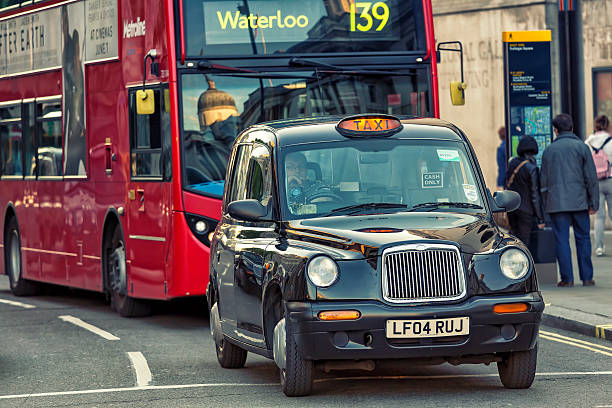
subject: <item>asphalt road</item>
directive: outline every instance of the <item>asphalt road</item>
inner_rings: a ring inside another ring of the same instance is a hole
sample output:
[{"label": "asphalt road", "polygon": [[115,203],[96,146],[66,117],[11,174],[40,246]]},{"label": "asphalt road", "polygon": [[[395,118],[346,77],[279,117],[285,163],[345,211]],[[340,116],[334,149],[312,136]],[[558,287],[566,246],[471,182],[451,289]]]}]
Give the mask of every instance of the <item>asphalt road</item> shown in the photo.
[{"label": "asphalt road", "polygon": [[249,407],[279,406],[366,407],[414,406],[419,407],[612,407],[612,343],[543,327],[539,345],[538,373],[532,388],[527,390],[508,390],[503,388],[498,378],[496,365],[476,365],[419,367],[369,373],[349,371],[318,375],[312,396],[287,399],[278,386],[278,372],[272,360],[249,354],[245,369],[226,370],[219,367],[210,335],[203,300],[160,304],[156,315],[147,318],[125,319],[112,312],[101,295],[57,288],[43,296],[17,299],[9,292],[7,276],[0,276],[0,407],[194,407],[198,406]]}]

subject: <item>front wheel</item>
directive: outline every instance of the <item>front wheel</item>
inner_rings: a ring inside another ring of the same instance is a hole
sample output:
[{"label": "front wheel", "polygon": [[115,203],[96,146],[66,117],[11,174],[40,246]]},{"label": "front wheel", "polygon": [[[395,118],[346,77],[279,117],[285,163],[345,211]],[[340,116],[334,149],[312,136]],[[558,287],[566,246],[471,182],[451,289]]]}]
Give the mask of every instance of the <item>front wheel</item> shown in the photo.
[{"label": "front wheel", "polygon": [[500,362],[497,363],[499,376],[501,381],[505,388],[516,389],[525,389],[531,386],[535,378],[537,358],[537,344],[532,350],[516,352],[512,352]]},{"label": "front wheel", "polygon": [[[310,394],[312,389],[314,366],[313,361],[304,359],[300,353],[297,345],[292,335],[286,336],[285,319],[283,318],[275,328],[274,336],[275,360],[280,368],[280,375],[281,387],[286,396],[293,397],[305,396]],[[279,355],[284,352],[284,356]]]},{"label": "front wheel", "polygon": [[108,279],[108,289],[110,293],[111,308],[119,313],[122,317],[140,317],[150,315],[152,311],[152,307],[151,303],[143,300],[133,298],[128,295],[127,284],[127,267],[125,246],[119,226],[114,229],[110,242],[106,243],[105,252],[105,259],[106,275]]},{"label": "front wheel", "polygon": [[23,270],[21,252],[21,244],[20,235],[16,219],[14,217],[9,220],[6,236],[5,234],[5,270],[9,277],[10,289],[15,296],[28,296],[38,294],[40,290],[40,285],[35,282],[27,280],[23,278]]}]

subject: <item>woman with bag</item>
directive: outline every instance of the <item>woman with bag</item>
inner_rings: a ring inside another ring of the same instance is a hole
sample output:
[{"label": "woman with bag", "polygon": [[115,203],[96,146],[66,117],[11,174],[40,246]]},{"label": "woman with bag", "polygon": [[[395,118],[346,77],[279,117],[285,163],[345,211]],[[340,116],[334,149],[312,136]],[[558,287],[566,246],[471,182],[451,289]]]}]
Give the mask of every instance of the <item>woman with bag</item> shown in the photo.
[{"label": "woman with bag", "polygon": [[[608,166],[608,170],[601,178],[598,170],[599,188],[599,208],[595,217],[595,238],[596,248],[595,252],[597,256],[603,256],[605,253],[604,238],[604,230],[606,218],[606,214],[605,203],[607,203],[608,216],[612,219],[612,177],[610,177],[610,171]],[[604,152],[607,157],[609,167],[612,162],[612,144],[609,132],[610,121],[606,115],[600,115],[595,118],[594,123],[595,132],[587,138],[586,143],[591,149],[595,156],[600,150]]]},{"label": "woman with bag", "polygon": [[540,229],[544,228],[544,218],[541,204],[539,174],[539,170],[536,163],[535,156],[538,152],[538,146],[536,140],[530,136],[523,136],[520,141],[517,148],[518,157],[512,158],[509,163],[506,175],[507,176],[506,187],[509,190],[516,191],[521,197],[521,204],[519,208],[512,212],[508,213],[508,218],[511,232],[529,246],[532,227],[535,221]]}]

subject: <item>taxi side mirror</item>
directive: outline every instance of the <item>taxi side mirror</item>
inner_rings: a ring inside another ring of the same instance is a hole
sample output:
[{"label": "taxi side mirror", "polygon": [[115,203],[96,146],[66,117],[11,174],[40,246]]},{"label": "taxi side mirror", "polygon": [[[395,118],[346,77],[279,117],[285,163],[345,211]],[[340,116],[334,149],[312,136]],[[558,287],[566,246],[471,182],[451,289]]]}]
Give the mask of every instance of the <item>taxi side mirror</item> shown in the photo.
[{"label": "taxi side mirror", "polygon": [[465,104],[465,94],[464,90],[466,89],[467,85],[466,83],[458,81],[450,81],[450,93],[452,105],[460,106]]},{"label": "taxi side mirror", "polygon": [[154,93],[152,89],[147,89],[145,90],[138,90],[136,93],[136,102],[137,114],[142,115],[149,115],[155,113],[155,100]]},{"label": "taxi side mirror", "polygon": [[513,191],[505,190],[501,190],[503,191],[498,191],[493,194],[493,198],[497,208],[493,208],[493,212],[510,212],[515,210],[520,207],[521,201],[521,196],[517,192]]},{"label": "taxi side mirror", "polygon": [[247,199],[243,200],[232,201],[228,206],[228,213],[235,219],[247,221],[269,221],[266,217],[268,214],[268,208],[261,204],[258,200],[252,199]]}]

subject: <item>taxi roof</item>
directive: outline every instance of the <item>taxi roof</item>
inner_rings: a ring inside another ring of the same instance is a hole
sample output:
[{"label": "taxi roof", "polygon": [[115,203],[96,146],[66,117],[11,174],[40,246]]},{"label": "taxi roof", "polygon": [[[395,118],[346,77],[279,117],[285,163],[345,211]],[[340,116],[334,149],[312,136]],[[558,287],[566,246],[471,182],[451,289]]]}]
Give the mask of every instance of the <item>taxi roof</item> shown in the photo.
[{"label": "taxi roof", "polygon": [[[339,133],[335,126],[348,116],[332,116],[274,121],[258,124],[253,128],[272,128],[276,134],[278,146],[281,147],[299,144],[350,140],[352,138]],[[433,118],[418,118],[398,116],[403,126],[401,130],[391,136],[374,136],[370,137],[364,136],[354,139],[366,139],[370,138],[381,139],[387,138],[400,139],[437,139],[463,141],[465,137],[457,127],[448,122]]]}]

